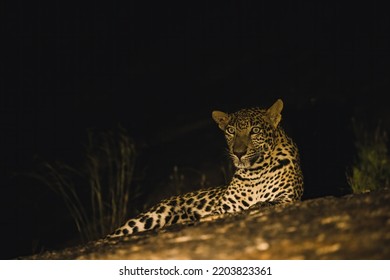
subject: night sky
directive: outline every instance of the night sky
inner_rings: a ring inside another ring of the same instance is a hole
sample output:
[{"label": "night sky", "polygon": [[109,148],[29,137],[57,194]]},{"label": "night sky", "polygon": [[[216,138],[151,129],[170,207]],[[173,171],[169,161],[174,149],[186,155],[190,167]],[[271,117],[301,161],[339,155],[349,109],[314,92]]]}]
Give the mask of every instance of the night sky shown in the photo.
[{"label": "night sky", "polygon": [[309,1],[304,4],[293,1],[178,1],[174,4],[166,1],[109,1],[87,4],[64,1],[12,1],[0,5],[2,42],[0,102],[1,152],[0,182],[2,205],[1,230],[7,239],[0,257],[10,258],[62,247],[77,234],[60,196],[25,175],[37,170],[37,159],[65,162],[76,166],[83,158],[87,130],[104,131],[122,125],[136,143],[138,152],[137,165],[147,178],[155,178],[139,185],[162,184],[169,176],[174,165],[202,171],[227,160],[223,136],[211,118],[211,111],[216,109],[230,112],[245,107],[269,107],[277,98],[282,98],[285,106],[282,125],[299,146],[306,187],[304,199],[330,195],[342,195],[349,192],[345,176],[346,168],[355,160],[354,139],[351,126],[351,117],[375,126],[380,120],[385,128],[390,127],[390,115],[385,101],[390,89],[390,18],[386,9],[375,2],[345,4],[326,1]]}]

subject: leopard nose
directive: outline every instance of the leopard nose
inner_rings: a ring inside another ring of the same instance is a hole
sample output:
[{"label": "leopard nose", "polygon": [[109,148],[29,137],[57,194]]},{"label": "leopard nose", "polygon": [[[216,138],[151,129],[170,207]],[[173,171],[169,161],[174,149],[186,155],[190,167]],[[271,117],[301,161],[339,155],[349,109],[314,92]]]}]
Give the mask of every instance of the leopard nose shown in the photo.
[{"label": "leopard nose", "polygon": [[245,155],[245,151],[234,151],[234,154],[238,157],[236,158],[241,159],[241,157]]}]

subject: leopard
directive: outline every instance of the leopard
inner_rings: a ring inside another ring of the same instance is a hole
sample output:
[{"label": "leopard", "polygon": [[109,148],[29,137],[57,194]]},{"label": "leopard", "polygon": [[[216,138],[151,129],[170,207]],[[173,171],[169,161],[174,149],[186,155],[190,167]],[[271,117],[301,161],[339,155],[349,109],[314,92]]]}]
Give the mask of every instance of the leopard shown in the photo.
[{"label": "leopard", "polygon": [[214,215],[222,215],[230,213],[237,213],[265,205],[284,205],[301,200],[304,188],[299,152],[296,144],[285,132],[281,125],[281,112],[284,106],[282,99],[277,99],[270,107],[265,109],[257,107],[244,108],[233,113],[226,113],[218,110],[212,111],[212,118],[223,132],[227,145],[227,152],[233,164],[235,169],[229,183],[221,186],[197,190],[165,199],[155,205],[148,210],[128,220],[120,227],[105,237],[108,239],[130,235],[151,230],[158,230],[164,227],[180,223],[195,223],[206,217]]}]

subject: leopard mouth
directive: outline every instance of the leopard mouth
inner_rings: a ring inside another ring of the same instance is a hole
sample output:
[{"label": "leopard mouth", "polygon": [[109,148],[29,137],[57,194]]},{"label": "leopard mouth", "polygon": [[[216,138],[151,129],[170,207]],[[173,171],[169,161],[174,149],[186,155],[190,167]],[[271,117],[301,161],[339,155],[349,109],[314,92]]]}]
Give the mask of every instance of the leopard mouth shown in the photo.
[{"label": "leopard mouth", "polygon": [[238,157],[234,156],[233,158],[233,162],[236,168],[249,168],[251,167],[258,162],[259,158],[257,155],[252,155],[254,156],[244,156],[243,158],[239,159]]},{"label": "leopard mouth", "polygon": [[233,159],[234,166],[237,168],[250,168],[254,167],[258,164],[262,162],[264,159],[264,155],[262,154],[254,154],[250,156],[247,155],[240,159],[238,157],[234,156]]},{"label": "leopard mouth", "polygon": [[234,163],[235,167],[239,169],[243,168],[247,168],[249,167],[248,164],[240,160],[236,160],[238,161],[234,161]]}]

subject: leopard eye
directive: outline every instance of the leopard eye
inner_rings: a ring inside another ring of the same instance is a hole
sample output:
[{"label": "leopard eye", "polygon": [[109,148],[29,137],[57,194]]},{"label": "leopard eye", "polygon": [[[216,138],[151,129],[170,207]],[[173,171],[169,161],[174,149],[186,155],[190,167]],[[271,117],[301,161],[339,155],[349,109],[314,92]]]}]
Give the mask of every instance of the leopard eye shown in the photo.
[{"label": "leopard eye", "polygon": [[262,132],[262,130],[258,127],[253,127],[251,130],[251,134],[258,134]]},{"label": "leopard eye", "polygon": [[234,134],[235,132],[235,128],[231,126],[230,126],[226,128],[226,132],[229,134]]}]

